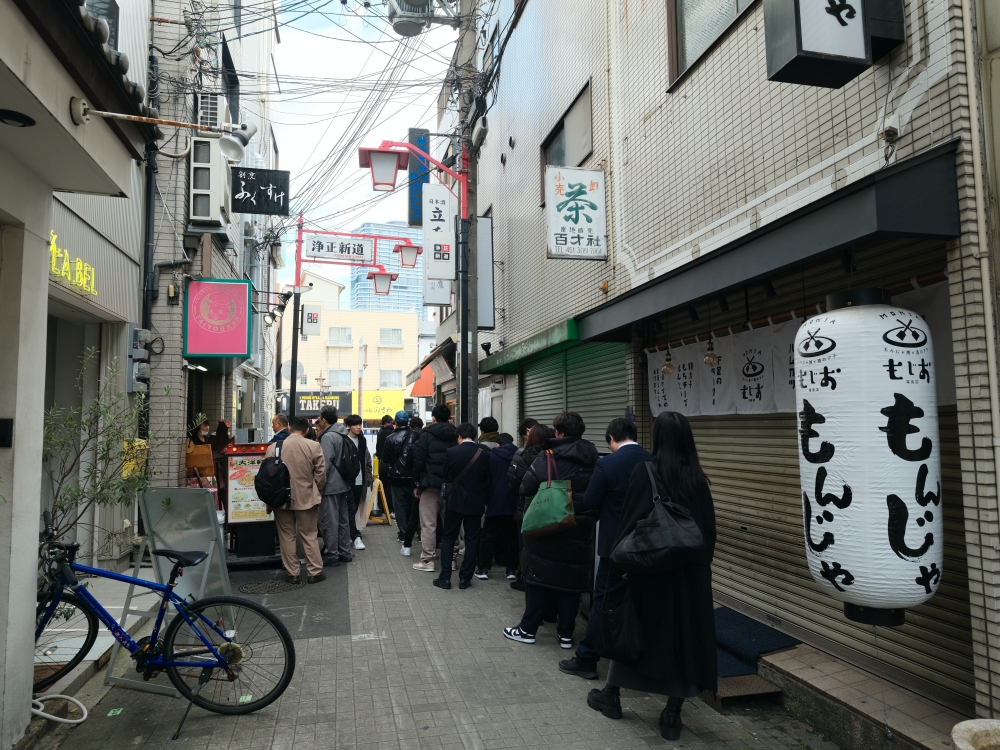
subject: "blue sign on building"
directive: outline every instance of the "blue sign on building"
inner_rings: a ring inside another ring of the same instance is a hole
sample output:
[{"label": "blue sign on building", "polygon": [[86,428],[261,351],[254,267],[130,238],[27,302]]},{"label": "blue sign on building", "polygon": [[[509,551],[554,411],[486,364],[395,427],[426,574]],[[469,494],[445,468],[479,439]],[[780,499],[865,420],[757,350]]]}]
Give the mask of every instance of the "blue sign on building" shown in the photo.
[{"label": "blue sign on building", "polygon": [[[421,159],[411,154],[409,159],[408,172],[409,179],[408,186],[408,226],[413,227],[422,227],[422,185],[430,181],[430,172],[429,165],[425,159]],[[424,152],[429,154],[430,131],[426,129],[410,128],[407,141]]]}]

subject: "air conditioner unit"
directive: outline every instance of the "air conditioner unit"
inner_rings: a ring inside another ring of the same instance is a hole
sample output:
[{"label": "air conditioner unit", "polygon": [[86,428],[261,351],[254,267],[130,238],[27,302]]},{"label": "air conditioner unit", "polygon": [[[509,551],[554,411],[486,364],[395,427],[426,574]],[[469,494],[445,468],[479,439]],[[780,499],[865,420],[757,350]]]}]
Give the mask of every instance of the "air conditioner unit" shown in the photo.
[{"label": "air conditioner unit", "polygon": [[409,37],[418,35],[430,25],[430,19],[433,14],[433,7],[430,0],[387,0],[388,10],[388,19],[396,33],[404,37]]},{"label": "air conditioner unit", "polygon": [[229,207],[231,200],[231,172],[228,162],[221,152],[218,138],[207,138],[193,137],[190,158],[189,218],[192,223],[220,226],[231,222]]},{"label": "air conditioner unit", "polygon": [[195,94],[196,120],[198,124],[208,127],[217,127],[230,121],[228,104],[225,96],[221,94],[200,92]]}]

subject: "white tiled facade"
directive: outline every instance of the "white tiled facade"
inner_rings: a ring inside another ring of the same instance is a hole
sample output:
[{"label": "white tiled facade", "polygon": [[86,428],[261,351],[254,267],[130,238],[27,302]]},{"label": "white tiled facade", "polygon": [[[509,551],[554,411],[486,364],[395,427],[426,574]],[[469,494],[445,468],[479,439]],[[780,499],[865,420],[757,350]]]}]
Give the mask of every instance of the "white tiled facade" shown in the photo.
[{"label": "white tiled facade", "polygon": [[[668,25],[664,0],[527,0],[504,50],[498,82],[490,96],[489,134],[479,156],[479,213],[491,207],[494,225],[497,307],[504,310],[495,330],[479,337],[509,347],[569,317],[578,315],[882,168],[886,162],[878,133],[886,114],[898,115],[901,136],[889,165],[934,146],[959,138],[956,157],[962,236],[947,245],[947,268],[951,292],[975,668],[977,713],[982,716],[1000,716],[1000,617],[1000,536],[991,424],[980,251],[986,240],[978,235],[970,140],[971,97],[967,81],[963,4],[957,0],[905,0],[907,42],[838,91],[767,81],[763,5],[755,1],[672,87],[668,79]],[[609,172],[608,207],[611,257],[608,262],[546,260],[544,210],[540,205],[540,152],[541,143],[589,80],[593,99],[593,152],[582,166]],[[503,37],[510,27],[517,0],[499,0],[481,23],[487,39],[497,23]],[[641,350],[635,345],[631,367],[637,414],[644,415]]]}]

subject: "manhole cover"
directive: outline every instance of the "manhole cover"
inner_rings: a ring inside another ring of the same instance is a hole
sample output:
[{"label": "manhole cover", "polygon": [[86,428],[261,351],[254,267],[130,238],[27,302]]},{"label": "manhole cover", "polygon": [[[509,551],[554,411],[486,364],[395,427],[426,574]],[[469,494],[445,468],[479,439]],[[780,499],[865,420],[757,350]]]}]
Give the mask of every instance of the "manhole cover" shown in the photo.
[{"label": "manhole cover", "polygon": [[271,579],[271,580],[260,581],[248,583],[239,587],[239,592],[250,594],[272,594],[281,593],[297,589],[306,585],[304,581],[293,583],[278,579],[278,580]]}]

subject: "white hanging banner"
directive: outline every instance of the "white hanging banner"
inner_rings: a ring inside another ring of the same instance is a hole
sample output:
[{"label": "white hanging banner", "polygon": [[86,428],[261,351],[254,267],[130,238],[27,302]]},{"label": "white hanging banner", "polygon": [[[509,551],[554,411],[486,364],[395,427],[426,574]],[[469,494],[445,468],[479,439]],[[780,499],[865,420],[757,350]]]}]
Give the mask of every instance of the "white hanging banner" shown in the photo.
[{"label": "white hanging banner", "polygon": [[736,413],[734,395],[734,378],[735,374],[733,348],[734,335],[714,339],[713,345],[714,350],[719,359],[718,364],[710,368],[702,362],[702,367],[699,371],[700,375],[700,414],[705,415],[722,415]]},{"label": "white hanging banner", "polygon": [[663,373],[662,369],[665,363],[667,351],[649,352],[647,356],[648,367],[649,402],[651,412],[654,417],[664,411],[673,410],[678,398],[675,378],[673,374],[668,375]]},{"label": "white hanging banner", "polygon": [[951,320],[950,294],[947,282],[941,282],[916,290],[892,296],[893,304],[914,312],[921,316],[927,324],[934,344],[934,354],[937,370],[936,392],[938,405],[955,405],[957,400]]},{"label": "white hanging banner", "polygon": [[677,396],[675,404],[672,409],[686,416],[696,416],[701,414],[701,405],[699,391],[701,370],[708,369],[703,360],[706,344],[693,344],[672,349],[672,355],[675,367],[674,378],[676,382],[676,390]]},{"label": "white hanging banner", "polygon": [[912,607],[929,599],[937,589],[942,575],[943,537],[940,456],[933,347],[927,324],[917,315],[894,305],[861,305],[833,310],[806,321],[796,336],[797,410],[800,416],[799,453],[806,553],[811,573],[822,589],[834,598],[864,608],[892,609]]},{"label": "white hanging banner", "polygon": [[775,406],[777,412],[794,412],[796,407],[795,400],[795,368],[794,343],[796,334],[802,323],[802,319],[794,319],[789,321],[772,326],[772,364]]},{"label": "white hanging banner", "polygon": [[422,234],[423,248],[422,256],[427,279],[455,280],[456,276],[456,258],[457,250],[455,242],[454,219],[457,213],[455,198],[446,186],[433,183],[427,183],[422,186],[423,226]]},{"label": "white hanging banner", "polygon": [[771,413],[775,412],[772,352],[772,334],[770,325],[733,336],[735,376],[734,380],[735,390],[736,412],[741,414],[752,413]]}]

